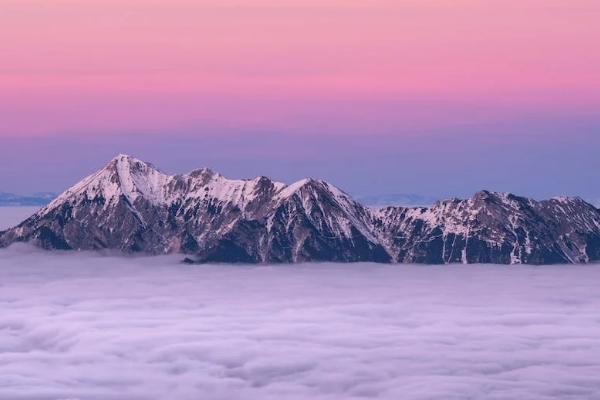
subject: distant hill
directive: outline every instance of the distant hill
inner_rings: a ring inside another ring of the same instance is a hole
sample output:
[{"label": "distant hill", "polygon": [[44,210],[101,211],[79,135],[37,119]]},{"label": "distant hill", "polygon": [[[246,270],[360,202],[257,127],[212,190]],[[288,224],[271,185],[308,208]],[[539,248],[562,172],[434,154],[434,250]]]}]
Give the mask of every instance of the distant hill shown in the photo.
[{"label": "distant hill", "polygon": [[54,193],[45,192],[32,194],[33,195],[26,195],[26,196],[9,193],[0,192],[0,207],[5,206],[42,206],[46,205],[52,201],[57,195]]}]

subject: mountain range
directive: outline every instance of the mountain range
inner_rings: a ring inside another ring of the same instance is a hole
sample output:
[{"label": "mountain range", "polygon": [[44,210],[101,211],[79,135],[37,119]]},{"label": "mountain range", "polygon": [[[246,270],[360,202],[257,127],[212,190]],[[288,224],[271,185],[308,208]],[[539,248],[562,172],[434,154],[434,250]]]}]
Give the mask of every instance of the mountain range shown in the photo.
[{"label": "mountain range", "polygon": [[183,253],[188,262],[288,263],[314,261],[446,264],[453,263],[544,264],[567,263],[586,263],[600,260],[600,210],[579,198],[562,197],[539,201],[511,194],[482,191],[467,199],[451,199],[437,202],[429,207],[411,207],[393,206],[374,208],[364,206],[339,188],[323,180],[305,179],[289,185],[263,177],[247,180],[231,180],[207,168],[195,170],[185,175],[166,175],[151,164],[126,155],[118,155],[104,167],[61,194],[49,204],[17,226],[0,233],[0,248],[19,242],[28,242],[45,249],[62,250],[111,250],[126,253],[158,254]]}]

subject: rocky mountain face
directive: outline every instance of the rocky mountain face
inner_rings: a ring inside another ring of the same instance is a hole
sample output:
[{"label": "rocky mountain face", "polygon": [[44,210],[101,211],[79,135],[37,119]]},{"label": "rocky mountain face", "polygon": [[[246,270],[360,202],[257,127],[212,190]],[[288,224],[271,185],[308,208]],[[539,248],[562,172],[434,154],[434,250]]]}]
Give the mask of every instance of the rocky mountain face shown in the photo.
[{"label": "rocky mountain face", "polygon": [[369,212],[340,190],[326,182],[308,179],[287,185],[262,177],[251,180],[230,180],[208,169],[200,169],[185,175],[171,176],[163,174],[150,164],[121,154],[99,171],[68,190],[46,207],[18,226],[2,234],[0,244],[4,246],[19,241],[30,242],[47,249],[80,249],[85,250],[112,249],[127,252],[143,252],[155,254],[178,252],[188,254],[195,260],[205,262],[249,262],[350,261],[389,261],[389,255],[372,232]]},{"label": "rocky mountain face", "polygon": [[100,170],[66,191],[46,207],[16,227],[0,234],[0,247],[17,242],[29,242],[46,249],[79,250],[113,250],[128,253],[162,254],[175,252],[188,255],[188,260],[199,262],[283,263],[308,261],[438,263],[493,263],[512,264],[581,263],[600,260],[600,210],[578,198],[559,198],[540,202],[508,194],[480,192],[468,200],[450,200],[439,202],[428,208],[389,207],[378,209],[364,207],[338,188],[324,181],[307,179],[288,185],[262,177],[251,180],[230,180],[208,169],[199,169],[185,175],[167,176],[151,165],[126,155],[120,155]]},{"label": "rocky mountain face", "polygon": [[453,199],[439,202],[428,208],[407,208],[389,207],[374,211],[374,225],[394,261],[410,263],[479,263],[524,264],[581,263],[600,260],[600,213],[598,209],[578,198],[557,198],[540,202],[510,194],[483,191],[466,200]]}]

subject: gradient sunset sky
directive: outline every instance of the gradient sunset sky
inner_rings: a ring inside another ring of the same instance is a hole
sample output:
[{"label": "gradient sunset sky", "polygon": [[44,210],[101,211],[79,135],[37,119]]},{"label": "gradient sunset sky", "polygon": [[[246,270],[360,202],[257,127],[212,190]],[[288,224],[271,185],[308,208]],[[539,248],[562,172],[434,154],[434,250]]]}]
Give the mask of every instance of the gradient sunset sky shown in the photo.
[{"label": "gradient sunset sky", "polygon": [[1,0],[0,5],[0,192],[60,191],[123,151],[153,162],[169,173],[183,172],[206,165],[234,178],[266,175],[288,182],[307,176],[329,179],[352,194],[418,193],[432,196],[467,195],[484,188],[540,197],[566,194],[600,199],[600,0],[397,0],[393,1],[313,0],[143,0]]}]

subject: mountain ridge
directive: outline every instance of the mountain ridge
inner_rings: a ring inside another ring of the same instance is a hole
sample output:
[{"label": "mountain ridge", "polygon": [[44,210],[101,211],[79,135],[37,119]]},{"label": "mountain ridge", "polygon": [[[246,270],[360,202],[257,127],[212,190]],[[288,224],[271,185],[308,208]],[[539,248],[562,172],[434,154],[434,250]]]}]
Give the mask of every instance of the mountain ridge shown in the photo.
[{"label": "mountain ridge", "polygon": [[285,263],[307,261],[368,261],[388,263],[486,263],[519,264],[586,263],[600,260],[600,210],[580,199],[563,197],[540,201],[505,193],[481,191],[468,199],[441,200],[429,207],[365,207],[345,192],[326,181],[309,178],[288,185],[265,177],[240,180],[229,179],[207,168],[198,169],[182,175],[166,175],[153,165],[121,153],[102,168],[68,189],[49,204],[17,226],[0,234],[0,246],[4,247],[16,242],[28,242],[46,249],[81,250],[113,249],[128,253],[142,252],[152,254],[181,253],[198,262]]}]

